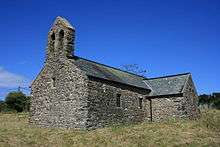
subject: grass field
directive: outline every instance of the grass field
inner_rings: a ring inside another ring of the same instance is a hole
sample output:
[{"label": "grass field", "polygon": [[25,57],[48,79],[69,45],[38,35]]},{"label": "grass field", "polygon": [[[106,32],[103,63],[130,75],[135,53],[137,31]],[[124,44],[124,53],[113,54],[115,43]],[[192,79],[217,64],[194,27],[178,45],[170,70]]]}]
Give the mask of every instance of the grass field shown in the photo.
[{"label": "grass field", "polygon": [[40,128],[28,124],[28,114],[23,113],[19,114],[0,114],[0,146],[19,146],[23,147],[28,146],[37,146],[35,147],[43,146],[47,147],[76,146],[78,147],[83,146],[89,146],[87,147],[96,146],[115,146],[113,147],[120,146],[132,147],[141,146],[202,146],[220,146],[220,110],[210,110],[202,112],[202,117],[198,120],[193,121],[181,120],[172,120],[164,122],[158,123],[142,123],[134,125],[127,125],[123,126],[117,125],[100,129],[89,131],[82,131],[71,129],[48,129]]}]

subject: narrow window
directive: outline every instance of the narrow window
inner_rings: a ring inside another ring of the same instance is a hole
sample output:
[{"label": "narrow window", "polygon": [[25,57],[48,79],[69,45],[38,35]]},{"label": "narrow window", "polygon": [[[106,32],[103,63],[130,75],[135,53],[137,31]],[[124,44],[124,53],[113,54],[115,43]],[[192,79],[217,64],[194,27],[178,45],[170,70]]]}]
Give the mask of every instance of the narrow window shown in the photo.
[{"label": "narrow window", "polygon": [[64,31],[62,29],[59,33],[59,37],[62,39],[64,36]]},{"label": "narrow window", "polygon": [[50,45],[49,50],[50,55],[52,53],[53,55],[54,51],[54,46],[55,40],[55,36],[54,32],[53,32],[50,37],[51,37]]},{"label": "narrow window", "polygon": [[121,107],[121,94],[117,94],[116,99],[116,105],[117,107]]},{"label": "narrow window", "polygon": [[55,87],[55,82],[56,80],[54,76],[52,79],[52,86]]},{"label": "narrow window", "polygon": [[56,34],[52,33],[51,38],[54,42],[55,39],[55,35]]},{"label": "narrow window", "polygon": [[153,116],[152,109],[152,99],[149,99],[150,105],[150,120],[152,123],[153,117],[152,114]]},{"label": "narrow window", "polygon": [[139,98],[139,108],[142,109],[143,107],[143,98]]}]

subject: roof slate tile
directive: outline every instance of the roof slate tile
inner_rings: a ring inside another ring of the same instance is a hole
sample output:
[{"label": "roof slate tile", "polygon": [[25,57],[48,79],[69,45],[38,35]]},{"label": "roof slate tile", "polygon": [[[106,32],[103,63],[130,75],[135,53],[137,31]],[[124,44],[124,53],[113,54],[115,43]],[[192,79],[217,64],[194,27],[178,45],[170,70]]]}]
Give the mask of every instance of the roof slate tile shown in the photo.
[{"label": "roof slate tile", "polygon": [[183,88],[190,74],[191,73],[184,73],[186,74],[182,74],[176,75],[163,77],[148,79],[145,80],[145,81],[149,87],[150,87],[152,91],[151,90],[150,96],[162,95],[166,95],[177,94],[182,93]]},{"label": "roof slate tile", "polygon": [[145,77],[133,74],[116,68],[101,64],[96,62],[81,58],[81,57],[74,56],[74,62],[76,66],[82,70],[89,76],[91,76],[104,79],[121,83],[128,85],[133,86],[144,89],[149,90],[151,89],[144,83],[144,81]]}]

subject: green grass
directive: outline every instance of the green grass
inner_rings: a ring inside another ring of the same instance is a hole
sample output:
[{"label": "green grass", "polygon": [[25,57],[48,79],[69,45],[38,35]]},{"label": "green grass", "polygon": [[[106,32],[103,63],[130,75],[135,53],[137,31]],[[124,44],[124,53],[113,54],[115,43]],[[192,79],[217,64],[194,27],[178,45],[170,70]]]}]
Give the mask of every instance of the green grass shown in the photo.
[{"label": "green grass", "polygon": [[0,146],[19,146],[23,147],[28,146],[34,146],[38,147],[41,146],[45,147],[76,146],[78,147],[83,146],[90,146],[88,147],[97,146],[110,146],[114,147],[119,146],[133,147],[152,146],[193,146],[191,147],[198,146],[220,146],[220,110],[210,110],[202,112],[202,116],[200,119],[191,121],[189,120],[172,120],[164,122],[158,123],[142,123],[134,125],[117,125],[110,127],[89,131],[82,131],[71,129],[51,129],[39,128],[35,126],[28,124],[28,114],[23,113],[19,114],[12,113],[12,114],[0,114]]}]

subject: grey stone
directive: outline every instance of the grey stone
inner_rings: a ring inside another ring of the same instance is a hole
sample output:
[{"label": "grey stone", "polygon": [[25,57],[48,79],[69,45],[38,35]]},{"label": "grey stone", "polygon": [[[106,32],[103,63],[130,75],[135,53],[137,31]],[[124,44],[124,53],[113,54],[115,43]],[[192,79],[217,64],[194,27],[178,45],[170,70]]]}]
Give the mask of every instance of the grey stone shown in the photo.
[{"label": "grey stone", "polygon": [[30,123],[43,127],[91,129],[102,127],[116,123],[131,123],[147,121],[158,121],[172,117],[179,118],[187,118],[192,119],[199,116],[199,111],[197,106],[198,98],[195,87],[193,83],[191,75],[189,74],[183,78],[182,75],[172,76],[172,80],[167,82],[175,83],[165,87],[167,80],[157,80],[155,81],[130,73],[111,67],[87,60],[80,59],[74,55],[74,49],[75,29],[65,18],[57,17],[53,25],[48,34],[48,41],[46,51],[47,52],[45,64],[43,68],[31,85],[31,92]]}]

